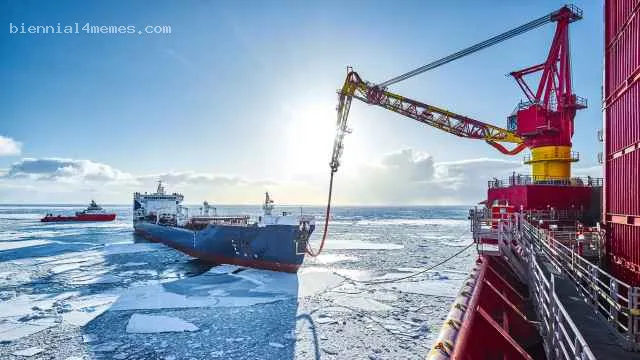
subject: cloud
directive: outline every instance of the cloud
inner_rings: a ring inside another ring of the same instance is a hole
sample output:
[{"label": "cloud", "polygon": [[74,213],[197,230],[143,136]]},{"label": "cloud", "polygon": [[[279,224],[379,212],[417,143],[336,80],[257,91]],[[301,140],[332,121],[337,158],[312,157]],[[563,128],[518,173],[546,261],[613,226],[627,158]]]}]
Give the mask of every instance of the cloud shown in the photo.
[{"label": "cloud", "polygon": [[14,179],[27,178],[33,180],[58,180],[74,182],[85,181],[93,181],[100,182],[130,180],[133,179],[131,175],[116,169],[108,165],[88,160],[81,160],[54,158],[25,158],[10,166],[10,167],[2,177],[8,179]]},{"label": "cloud", "polygon": [[[219,204],[260,204],[264,191],[269,191],[279,204],[325,204],[328,187],[326,174],[308,175],[296,178],[252,179],[239,176],[191,171],[148,174],[130,174],[109,165],[89,160],[50,158],[25,158],[4,170],[0,170],[0,198],[5,202],[84,202],[89,198],[112,203],[129,203],[133,191],[153,191],[157,180],[162,179],[168,191],[184,193],[187,203],[198,203],[203,200]],[[439,205],[474,204],[486,198],[488,181],[494,178],[506,178],[514,172],[525,174],[530,171],[518,161],[507,158],[480,158],[438,162],[432,155],[412,149],[402,149],[383,156],[374,163],[363,165],[351,172],[338,172],[334,186],[334,205]],[[575,176],[599,176],[601,166],[574,169]]]},{"label": "cloud", "polygon": [[144,182],[161,180],[174,186],[204,185],[209,186],[234,186],[246,184],[247,181],[237,176],[229,176],[191,172],[169,172],[167,173],[162,173],[154,175],[149,175],[139,176],[137,179]]},{"label": "cloud", "polygon": [[366,166],[359,170],[353,178],[344,179],[339,183],[348,191],[338,191],[346,202],[361,204],[394,204],[398,205],[411,204],[473,204],[483,199],[486,195],[487,181],[493,177],[501,177],[506,176],[521,166],[519,162],[500,159],[480,158],[446,162],[436,162],[433,157],[425,153],[415,151],[411,149],[404,149],[385,155],[377,164]]},{"label": "cloud", "polygon": [[22,143],[18,142],[11,138],[0,135],[0,156],[7,156],[18,155],[21,153]]}]

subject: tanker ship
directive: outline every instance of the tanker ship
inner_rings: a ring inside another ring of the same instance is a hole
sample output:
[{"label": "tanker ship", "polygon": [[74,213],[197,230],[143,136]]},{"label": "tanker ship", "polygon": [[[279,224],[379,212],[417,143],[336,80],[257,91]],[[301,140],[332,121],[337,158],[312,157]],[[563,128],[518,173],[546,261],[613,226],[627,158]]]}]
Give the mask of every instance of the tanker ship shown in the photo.
[{"label": "tanker ship", "polygon": [[314,217],[303,215],[295,216],[287,211],[275,216],[273,201],[267,192],[262,208],[263,214],[254,218],[248,215],[218,215],[216,209],[204,201],[199,214],[189,215],[189,208],[182,205],[184,195],[177,193],[167,194],[160,180],[155,193],[133,193],[133,224],[135,233],[149,240],[162,243],[192,256],[214,264],[228,264],[286,272],[296,272],[304,260],[307,242],[315,227]]},{"label": "tanker ship", "polygon": [[[345,135],[349,133],[347,121],[353,99],[391,111],[462,138],[483,140],[505,155],[515,155],[528,148],[524,161],[532,172],[487,180],[487,198],[469,212],[470,228],[478,255],[475,264],[453,304],[427,357],[431,360],[462,359],[640,359],[640,180],[639,175],[640,161],[640,0],[611,0],[604,3],[604,77],[602,105],[605,128],[597,133],[605,151],[598,154],[598,162],[604,165],[604,178],[573,176],[571,166],[580,156],[571,149],[576,111],[587,108],[587,101],[574,93],[571,74],[572,62],[581,61],[570,57],[569,26],[583,18],[582,10],[570,5],[421,67],[382,82],[365,81],[350,67],[343,86],[339,91],[337,131],[330,164],[329,209],[334,175],[339,168]],[[550,23],[555,23],[555,30],[547,56],[542,62],[510,73],[526,97],[507,118],[506,129],[390,92],[392,85]]]}]

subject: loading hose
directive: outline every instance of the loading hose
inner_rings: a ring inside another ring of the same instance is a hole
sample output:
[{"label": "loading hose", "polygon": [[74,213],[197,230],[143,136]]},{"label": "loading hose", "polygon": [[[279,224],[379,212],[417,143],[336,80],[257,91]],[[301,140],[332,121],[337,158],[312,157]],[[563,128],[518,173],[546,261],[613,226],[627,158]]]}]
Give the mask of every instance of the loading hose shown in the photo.
[{"label": "loading hose", "polygon": [[325,243],[328,231],[328,225],[329,221],[331,204],[332,196],[332,190],[335,171],[332,169],[330,174],[330,178],[328,194],[328,198],[325,216],[323,234],[321,240],[320,245],[317,251],[313,250],[309,242],[307,242],[307,248],[306,250],[307,254],[313,257],[317,257],[322,251]]}]

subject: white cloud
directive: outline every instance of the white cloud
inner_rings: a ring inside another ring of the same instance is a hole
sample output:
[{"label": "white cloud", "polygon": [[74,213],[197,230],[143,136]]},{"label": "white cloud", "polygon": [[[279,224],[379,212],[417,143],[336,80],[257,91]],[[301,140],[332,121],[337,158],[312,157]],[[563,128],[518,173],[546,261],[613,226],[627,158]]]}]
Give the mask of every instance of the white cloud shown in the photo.
[{"label": "white cloud", "polygon": [[[129,203],[133,191],[154,191],[157,179],[164,180],[168,191],[185,193],[186,203],[198,203],[203,200],[220,204],[260,204],[264,191],[270,191],[279,204],[322,204],[326,201],[328,174],[307,175],[289,180],[285,178],[271,179],[249,179],[238,176],[197,172],[170,172],[154,174],[130,174],[109,165],[88,160],[49,158],[34,159],[25,158],[0,172],[0,199],[5,202],[84,202],[90,198],[109,203]],[[506,178],[514,172],[526,174],[529,170],[514,159],[481,158],[439,162],[428,154],[410,149],[403,149],[384,156],[374,164],[362,165],[352,172],[337,172],[334,187],[335,205],[368,205],[473,204],[485,199],[488,181],[494,178]],[[601,167],[575,168],[573,174],[599,176]]]},{"label": "white cloud", "polygon": [[0,156],[7,156],[18,155],[21,153],[22,143],[18,142],[11,138],[0,135]]},{"label": "white cloud", "polygon": [[9,166],[10,167],[2,177],[6,179],[16,179],[25,178],[33,180],[52,180],[72,182],[91,181],[101,182],[131,180],[133,177],[129,174],[116,169],[108,165],[88,160],[81,160],[54,158],[25,158]]},{"label": "white cloud", "polygon": [[503,177],[520,167],[519,162],[497,159],[481,158],[447,162],[436,162],[431,155],[409,149],[404,149],[386,155],[377,164],[365,166],[357,172],[357,176],[347,179],[341,179],[338,184],[346,190],[338,190],[341,198],[350,203],[367,204],[470,204],[480,201],[486,196],[487,182],[492,177]]}]

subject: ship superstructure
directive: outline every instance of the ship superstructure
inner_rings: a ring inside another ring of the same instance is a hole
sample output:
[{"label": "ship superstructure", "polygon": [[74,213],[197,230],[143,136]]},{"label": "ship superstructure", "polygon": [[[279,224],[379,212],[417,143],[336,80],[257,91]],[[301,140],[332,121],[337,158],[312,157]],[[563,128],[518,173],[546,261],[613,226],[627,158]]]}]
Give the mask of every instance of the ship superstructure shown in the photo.
[{"label": "ship superstructure", "polygon": [[149,194],[134,193],[133,218],[135,232],[150,240],[163,243],[192,256],[214,263],[221,263],[281,271],[296,272],[303,262],[308,240],[315,227],[315,221],[312,216],[302,215],[297,216],[288,212],[273,215],[274,207],[270,194],[266,193],[263,207],[263,214],[258,216],[242,215],[219,215],[216,208],[205,201],[202,206],[191,214],[189,208],[182,205],[184,198],[180,193],[167,194],[159,181],[156,192]]}]

